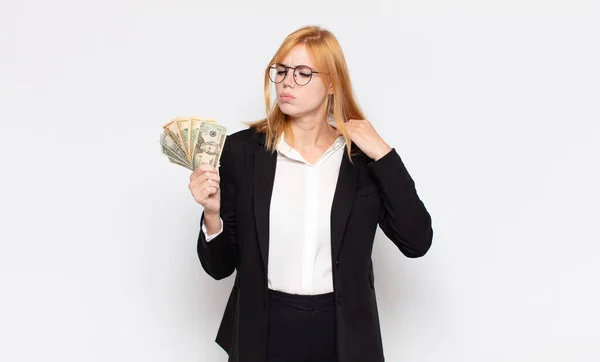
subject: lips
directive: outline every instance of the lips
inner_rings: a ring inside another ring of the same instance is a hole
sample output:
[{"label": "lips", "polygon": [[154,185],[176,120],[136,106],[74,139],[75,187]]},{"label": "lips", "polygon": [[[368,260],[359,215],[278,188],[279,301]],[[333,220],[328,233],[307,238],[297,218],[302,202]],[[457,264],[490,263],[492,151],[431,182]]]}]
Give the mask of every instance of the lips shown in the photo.
[{"label": "lips", "polygon": [[290,100],[295,99],[295,97],[288,93],[281,93],[279,97],[280,97],[280,99],[286,100]]}]

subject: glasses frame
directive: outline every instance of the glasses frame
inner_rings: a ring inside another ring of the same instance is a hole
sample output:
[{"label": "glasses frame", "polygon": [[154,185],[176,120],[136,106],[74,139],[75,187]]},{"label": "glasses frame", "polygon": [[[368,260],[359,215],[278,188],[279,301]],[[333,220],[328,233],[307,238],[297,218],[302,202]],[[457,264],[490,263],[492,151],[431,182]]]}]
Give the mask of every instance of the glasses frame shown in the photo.
[{"label": "glasses frame", "polygon": [[[280,82],[275,82],[271,77],[269,71],[269,78],[274,84],[278,84],[284,81],[288,74],[290,69],[293,69],[293,79],[296,84],[300,86],[305,86],[309,84],[312,79],[313,74],[321,74],[321,72],[316,71],[311,68],[310,66],[304,65],[299,65],[295,67],[289,66],[284,65],[280,63],[275,63],[275,64],[269,67],[269,69],[272,69],[277,70],[278,66],[283,68],[285,69],[285,73],[283,77]],[[301,84],[296,80],[296,76],[295,73],[297,68],[303,68],[301,67],[309,69],[311,73],[310,77],[306,83],[305,84]]]}]

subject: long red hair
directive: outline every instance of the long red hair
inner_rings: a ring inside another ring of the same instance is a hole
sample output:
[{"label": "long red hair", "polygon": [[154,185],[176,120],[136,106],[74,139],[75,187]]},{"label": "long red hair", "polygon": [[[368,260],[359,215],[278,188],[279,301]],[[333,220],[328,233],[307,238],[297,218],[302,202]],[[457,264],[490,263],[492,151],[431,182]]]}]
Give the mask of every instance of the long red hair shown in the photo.
[{"label": "long red hair", "polygon": [[306,26],[295,31],[287,36],[265,69],[264,80],[264,90],[266,113],[266,118],[247,124],[258,132],[266,135],[265,147],[270,151],[275,151],[276,141],[280,139],[284,131],[291,133],[291,129],[287,116],[280,109],[276,101],[271,104],[271,82],[269,78],[270,67],[275,63],[280,62],[295,46],[304,46],[313,59],[316,67],[321,73],[321,77],[326,84],[332,84],[333,92],[327,99],[327,116],[334,118],[338,131],[342,134],[346,141],[348,155],[351,161],[351,140],[344,124],[348,119],[366,119],[355,98],[347,66],[343,52],[337,38],[329,31],[317,26]]}]

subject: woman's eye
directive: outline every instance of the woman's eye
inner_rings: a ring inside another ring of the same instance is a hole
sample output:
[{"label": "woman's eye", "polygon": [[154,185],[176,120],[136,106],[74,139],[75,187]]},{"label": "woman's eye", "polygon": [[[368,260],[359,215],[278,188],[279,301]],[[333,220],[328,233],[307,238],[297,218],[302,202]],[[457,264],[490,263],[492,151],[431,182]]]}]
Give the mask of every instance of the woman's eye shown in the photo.
[{"label": "woman's eye", "polygon": [[277,70],[277,75],[284,75],[286,72],[282,70],[278,71]]},{"label": "woman's eye", "polygon": [[305,78],[310,77],[310,74],[303,73],[299,73],[301,76]]}]

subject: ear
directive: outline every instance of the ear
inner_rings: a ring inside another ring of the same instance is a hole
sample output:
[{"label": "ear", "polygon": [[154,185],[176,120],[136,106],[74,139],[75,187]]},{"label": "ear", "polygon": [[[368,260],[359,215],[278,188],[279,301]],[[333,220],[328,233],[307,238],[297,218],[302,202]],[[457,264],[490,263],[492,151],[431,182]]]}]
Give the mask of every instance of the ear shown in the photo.
[{"label": "ear", "polygon": [[333,84],[331,83],[329,83],[328,94],[331,95],[333,94]]}]

